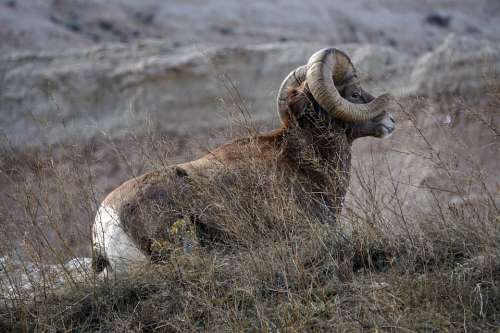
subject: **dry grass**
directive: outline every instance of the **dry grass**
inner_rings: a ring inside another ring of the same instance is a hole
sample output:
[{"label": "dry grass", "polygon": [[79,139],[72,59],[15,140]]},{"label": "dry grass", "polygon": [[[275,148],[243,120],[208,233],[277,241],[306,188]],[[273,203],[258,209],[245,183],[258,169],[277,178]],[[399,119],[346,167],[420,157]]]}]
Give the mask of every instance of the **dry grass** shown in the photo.
[{"label": "dry grass", "polygon": [[[125,276],[96,277],[84,262],[78,270],[66,264],[69,259],[90,254],[90,227],[104,188],[98,189],[96,159],[113,157],[114,167],[125,166],[129,177],[148,168],[163,168],[170,164],[168,144],[150,137],[145,141],[136,140],[134,159],[130,158],[130,152],[108,143],[114,153],[98,158],[93,147],[65,149],[66,154],[4,151],[1,168],[2,184],[10,190],[1,192],[0,217],[5,229],[0,245],[4,260],[0,262],[1,290],[0,331],[248,331],[455,332],[498,331],[500,324],[500,219],[497,194],[485,180],[480,161],[469,164],[467,181],[455,171],[452,162],[460,151],[438,152],[417,123],[413,122],[413,130],[427,146],[422,151],[430,154],[411,153],[413,158],[431,162],[457,198],[452,205],[435,187],[425,188],[429,200],[424,213],[413,214],[408,211],[407,184],[392,170],[389,162],[358,165],[352,172],[354,187],[341,222],[334,226],[322,223],[322,216],[309,216],[291,195],[287,185],[249,160],[244,173],[225,175],[239,178],[235,186],[227,187],[211,184],[209,192],[199,191],[198,198],[212,202],[210,213],[220,227],[221,237],[210,241],[198,239],[186,227],[181,243],[159,244],[160,262],[133,270]],[[492,149],[498,149],[499,141],[496,123],[483,116],[492,132]],[[497,118],[499,105],[495,104],[490,112]]]}]

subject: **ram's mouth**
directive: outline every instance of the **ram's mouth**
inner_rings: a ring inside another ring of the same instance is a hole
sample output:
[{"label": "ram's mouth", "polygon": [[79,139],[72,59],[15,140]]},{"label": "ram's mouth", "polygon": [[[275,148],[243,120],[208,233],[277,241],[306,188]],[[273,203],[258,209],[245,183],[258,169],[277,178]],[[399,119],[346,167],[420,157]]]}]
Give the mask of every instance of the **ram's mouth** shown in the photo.
[{"label": "ram's mouth", "polygon": [[395,127],[394,125],[390,125],[382,124],[381,126],[382,136],[381,134],[380,138],[388,138],[391,136],[395,129]]}]

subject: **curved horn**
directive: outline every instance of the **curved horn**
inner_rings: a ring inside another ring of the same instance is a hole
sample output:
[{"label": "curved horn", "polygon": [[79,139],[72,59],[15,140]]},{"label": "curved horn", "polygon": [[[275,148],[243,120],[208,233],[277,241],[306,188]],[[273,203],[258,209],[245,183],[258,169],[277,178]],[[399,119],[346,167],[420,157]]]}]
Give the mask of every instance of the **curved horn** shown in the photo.
[{"label": "curved horn", "polygon": [[307,84],[311,93],[320,106],[326,111],[331,113],[335,117],[347,122],[364,122],[377,116],[385,110],[394,99],[390,94],[383,94],[367,104],[354,104],[341,97],[334,83],[334,78],[344,81],[350,70],[354,71],[353,75],[355,75],[354,68],[349,58],[342,52],[333,48],[327,48],[319,51],[312,55],[308,61],[306,78]]},{"label": "curved horn", "polygon": [[284,122],[288,117],[287,109],[288,109],[287,101],[288,91],[291,88],[297,88],[305,81],[306,77],[307,66],[303,65],[290,72],[287,76],[283,81],[280,87],[278,92],[277,103],[277,108],[281,121]]}]

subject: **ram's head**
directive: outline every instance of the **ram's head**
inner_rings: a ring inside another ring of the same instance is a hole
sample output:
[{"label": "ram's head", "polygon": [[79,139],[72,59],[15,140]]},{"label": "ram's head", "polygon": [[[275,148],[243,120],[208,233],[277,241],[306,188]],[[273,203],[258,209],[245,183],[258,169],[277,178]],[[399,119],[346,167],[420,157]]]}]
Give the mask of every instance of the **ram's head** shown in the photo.
[{"label": "ram's head", "polygon": [[[312,55],[306,65],[297,68],[288,75],[281,85],[278,95],[278,111],[282,122],[286,125],[308,112],[319,112],[344,124],[354,138],[365,136],[385,137],[390,135],[396,127],[392,112],[400,108],[391,94],[384,94],[376,98],[362,88],[356,70],[348,56],[343,52],[333,48],[325,48]],[[305,100],[304,107],[290,107],[290,98],[295,99],[294,105],[300,105],[300,95]]]}]

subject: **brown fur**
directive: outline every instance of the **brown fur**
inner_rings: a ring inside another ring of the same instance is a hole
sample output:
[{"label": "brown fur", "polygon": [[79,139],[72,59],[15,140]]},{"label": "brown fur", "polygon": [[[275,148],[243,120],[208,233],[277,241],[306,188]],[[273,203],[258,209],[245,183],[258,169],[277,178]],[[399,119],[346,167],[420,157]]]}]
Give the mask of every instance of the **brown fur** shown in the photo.
[{"label": "brown fur", "polygon": [[351,144],[355,137],[353,127],[331,117],[320,108],[303,86],[301,89],[290,91],[288,100],[290,117],[283,127],[269,133],[235,141],[224,145],[197,160],[173,166],[165,170],[148,173],[125,182],[106,197],[104,204],[111,206],[118,212],[124,228],[144,253],[152,255],[152,241],[161,238],[168,239],[168,230],[178,219],[188,219],[199,226],[198,229],[206,239],[216,239],[219,228],[216,219],[211,220],[207,208],[215,205],[206,202],[197,194],[218,183],[225,182],[224,186],[234,186],[239,180],[227,175],[236,175],[251,164],[263,171],[270,171],[295,192],[304,193],[296,196],[308,213],[321,217],[325,223],[333,223],[340,212],[349,181],[349,174],[351,159]]}]

